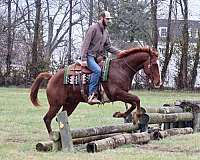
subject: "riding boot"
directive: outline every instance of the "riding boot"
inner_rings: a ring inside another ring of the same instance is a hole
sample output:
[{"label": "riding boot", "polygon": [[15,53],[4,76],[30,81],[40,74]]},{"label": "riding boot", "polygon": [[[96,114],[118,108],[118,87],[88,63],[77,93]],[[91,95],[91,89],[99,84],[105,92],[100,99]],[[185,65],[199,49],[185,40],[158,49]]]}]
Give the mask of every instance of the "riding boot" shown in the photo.
[{"label": "riding boot", "polygon": [[88,104],[92,104],[90,105],[96,104],[100,104],[101,103],[97,98],[95,95],[95,93],[94,93],[88,97]]}]

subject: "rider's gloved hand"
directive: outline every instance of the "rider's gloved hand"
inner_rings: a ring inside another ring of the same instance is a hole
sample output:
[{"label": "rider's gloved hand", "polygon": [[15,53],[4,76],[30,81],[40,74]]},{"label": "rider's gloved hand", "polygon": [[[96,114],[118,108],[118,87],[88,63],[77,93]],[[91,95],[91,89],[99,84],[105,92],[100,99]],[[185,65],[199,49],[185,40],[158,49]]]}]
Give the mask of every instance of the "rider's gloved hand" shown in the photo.
[{"label": "rider's gloved hand", "polygon": [[87,61],[82,61],[81,64],[81,66],[85,67],[86,65],[87,67]]}]

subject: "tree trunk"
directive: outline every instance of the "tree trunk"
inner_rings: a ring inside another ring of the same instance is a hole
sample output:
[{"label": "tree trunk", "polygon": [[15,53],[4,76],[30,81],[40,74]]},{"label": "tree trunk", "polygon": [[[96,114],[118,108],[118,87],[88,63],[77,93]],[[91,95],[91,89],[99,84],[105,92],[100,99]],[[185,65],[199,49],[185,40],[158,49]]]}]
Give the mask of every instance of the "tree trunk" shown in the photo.
[{"label": "tree trunk", "polygon": [[152,25],[152,44],[155,49],[157,49],[158,41],[158,35],[157,20],[157,0],[151,0],[151,11]]},{"label": "tree trunk", "polygon": [[72,62],[71,56],[72,48],[71,50],[72,46],[72,2],[74,1],[70,0],[69,2],[70,4],[70,8],[69,23],[69,42],[68,55],[67,54],[68,60],[68,64],[69,66]]},{"label": "tree trunk", "polygon": [[195,85],[197,74],[197,72],[199,61],[200,56],[199,58],[200,50],[200,28],[198,31],[198,37],[197,48],[194,60],[194,64],[191,72],[191,79],[190,86],[193,90]]},{"label": "tree trunk", "polygon": [[104,10],[107,11],[108,9],[108,1],[106,0],[104,0]]},{"label": "tree trunk", "polygon": [[182,0],[180,0],[181,7],[182,13],[184,19],[183,23],[182,36],[182,54],[180,64],[178,76],[178,83],[177,85],[178,89],[184,89],[188,87],[188,83],[187,70],[188,50],[188,43],[189,39],[188,30],[188,0],[183,0],[184,5],[182,4]]},{"label": "tree trunk", "polygon": [[[172,51],[169,53],[169,49],[170,45],[171,33],[170,35],[171,31],[171,22],[172,6],[172,1],[174,0],[170,0],[169,11],[168,19],[167,28],[167,32],[166,43],[166,47],[165,56],[162,69],[161,74],[161,78],[163,83],[165,80],[166,74],[169,62],[171,58],[171,54],[170,53],[172,53]],[[171,45],[173,46],[173,44]],[[173,47],[171,48],[173,49]]]},{"label": "tree trunk", "polygon": [[31,67],[32,78],[36,78],[36,77],[38,73],[37,65],[38,61],[38,50],[39,34],[39,29],[40,21],[41,5],[41,0],[37,0],[35,1],[36,9],[36,16],[34,28],[34,37],[33,41],[32,54],[32,69]]},{"label": "tree trunk", "polygon": [[6,64],[6,70],[5,81],[5,85],[8,85],[8,79],[10,75],[11,69],[11,62],[12,46],[12,35],[11,31],[12,33],[12,29],[11,26],[12,28],[11,19],[11,0],[8,0],[8,33],[7,37],[8,35],[7,40],[7,49]]},{"label": "tree trunk", "polygon": [[93,0],[90,0],[90,5],[89,3],[90,8],[89,15],[89,26],[92,25],[93,19],[93,8],[94,8],[93,4]]}]

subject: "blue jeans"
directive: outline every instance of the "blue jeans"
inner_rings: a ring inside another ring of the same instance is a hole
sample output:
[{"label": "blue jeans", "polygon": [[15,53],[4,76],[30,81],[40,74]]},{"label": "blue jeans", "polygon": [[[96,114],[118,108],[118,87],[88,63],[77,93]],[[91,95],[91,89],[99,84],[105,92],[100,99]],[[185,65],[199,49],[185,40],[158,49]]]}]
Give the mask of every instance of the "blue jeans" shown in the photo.
[{"label": "blue jeans", "polygon": [[92,72],[89,83],[89,96],[93,94],[92,93],[96,92],[97,90],[98,85],[100,78],[101,74],[101,70],[100,66],[96,63],[95,58],[92,56],[88,55],[87,59],[87,63],[88,67]]}]

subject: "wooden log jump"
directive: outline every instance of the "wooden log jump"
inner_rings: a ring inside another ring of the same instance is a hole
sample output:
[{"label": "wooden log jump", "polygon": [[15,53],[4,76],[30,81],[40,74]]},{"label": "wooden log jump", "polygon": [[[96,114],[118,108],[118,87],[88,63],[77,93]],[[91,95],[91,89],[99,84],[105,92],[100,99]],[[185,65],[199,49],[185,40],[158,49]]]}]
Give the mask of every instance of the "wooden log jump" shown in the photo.
[{"label": "wooden log jump", "polygon": [[[87,144],[86,148],[88,152],[93,152],[91,153],[98,152],[108,149],[113,149],[118,147],[124,144],[141,144],[148,143],[150,139],[151,140],[155,140],[165,138],[169,136],[171,136],[183,134],[189,134],[193,133],[193,129],[189,127],[185,128],[174,128],[163,131],[159,131],[159,130],[153,132],[149,134],[145,132],[141,133],[131,133],[133,134],[127,133],[120,133],[110,134],[111,137],[95,141],[92,141]],[[52,151],[53,149],[53,145],[54,145],[53,141],[50,141],[46,142],[41,142],[36,145],[36,150],[39,151]],[[72,140],[74,141],[75,140],[76,142],[76,139]]]}]

